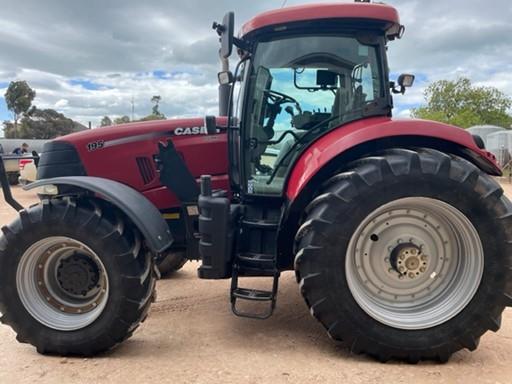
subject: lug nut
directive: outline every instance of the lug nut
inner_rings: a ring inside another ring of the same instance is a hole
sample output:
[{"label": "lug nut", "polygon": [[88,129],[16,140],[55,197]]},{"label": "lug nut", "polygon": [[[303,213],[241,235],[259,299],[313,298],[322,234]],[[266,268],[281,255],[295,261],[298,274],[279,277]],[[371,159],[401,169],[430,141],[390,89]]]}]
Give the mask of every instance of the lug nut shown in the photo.
[{"label": "lug nut", "polygon": [[415,277],[414,274],[415,273],[409,272],[408,277],[412,279],[413,278]]},{"label": "lug nut", "polygon": [[402,266],[400,266],[399,269],[400,272],[404,272],[405,268]]},{"label": "lug nut", "polygon": [[426,268],[425,267],[421,267],[420,270],[420,272],[423,272],[421,273],[425,272]]}]

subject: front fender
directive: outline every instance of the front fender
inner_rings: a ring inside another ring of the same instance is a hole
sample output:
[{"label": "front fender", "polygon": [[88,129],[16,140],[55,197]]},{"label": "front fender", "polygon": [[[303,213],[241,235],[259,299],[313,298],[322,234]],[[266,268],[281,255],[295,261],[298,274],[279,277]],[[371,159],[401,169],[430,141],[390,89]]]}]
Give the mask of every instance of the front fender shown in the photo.
[{"label": "front fender", "polygon": [[313,177],[327,164],[337,157],[363,144],[382,139],[393,140],[408,137],[418,138],[414,144],[421,147],[422,139],[435,140],[445,143],[451,143],[464,152],[467,157],[483,170],[494,175],[501,175],[501,171],[493,154],[485,150],[479,149],[470,133],[458,127],[436,122],[424,120],[414,120],[410,119],[396,120],[386,117],[376,117],[361,120],[341,126],[331,131],[314,142],[302,153],[295,163],[294,167],[288,178],[286,189],[286,195],[289,200],[293,201]]},{"label": "front fender", "polygon": [[94,193],[100,195],[104,200],[108,201],[122,211],[133,223],[139,230],[145,238],[150,249],[157,254],[169,248],[173,241],[173,238],[167,225],[160,212],[149,200],[136,190],[121,183],[107,179],[97,177],[79,176],[71,176],[69,177],[59,177],[39,180],[23,188],[29,190],[46,185],[66,185],[75,186]]}]

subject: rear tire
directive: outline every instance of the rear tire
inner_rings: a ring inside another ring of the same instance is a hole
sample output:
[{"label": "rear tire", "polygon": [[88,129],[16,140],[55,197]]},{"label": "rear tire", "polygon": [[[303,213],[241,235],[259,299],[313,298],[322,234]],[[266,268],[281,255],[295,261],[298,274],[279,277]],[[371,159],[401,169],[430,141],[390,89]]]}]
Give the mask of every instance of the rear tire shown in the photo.
[{"label": "rear tire", "polygon": [[167,277],[179,270],[185,265],[188,260],[185,256],[187,252],[183,251],[174,251],[168,253],[161,261],[157,262],[157,267],[162,277]]},{"label": "rear tire", "polygon": [[155,276],[152,259],[142,246],[139,232],[112,209],[97,202],[66,199],[47,200],[20,212],[20,216],[12,223],[3,227],[0,239],[0,311],[3,315],[0,321],[10,326],[17,334],[17,341],[33,344],[39,353],[89,356],[108,350],[128,338],[145,318],[154,294]]},{"label": "rear tire", "polygon": [[302,293],[312,313],[324,326],[332,338],[345,341],[352,352],[369,354],[382,361],[396,358],[414,363],[423,359],[447,361],[450,355],[463,348],[473,350],[477,348],[480,336],[488,330],[496,331],[500,328],[502,311],[512,303],[512,206],[497,183],[466,160],[429,149],[408,150],[396,149],[356,161],[346,171],[331,178],[307,208],[307,215],[296,235],[298,251],[294,262]]}]

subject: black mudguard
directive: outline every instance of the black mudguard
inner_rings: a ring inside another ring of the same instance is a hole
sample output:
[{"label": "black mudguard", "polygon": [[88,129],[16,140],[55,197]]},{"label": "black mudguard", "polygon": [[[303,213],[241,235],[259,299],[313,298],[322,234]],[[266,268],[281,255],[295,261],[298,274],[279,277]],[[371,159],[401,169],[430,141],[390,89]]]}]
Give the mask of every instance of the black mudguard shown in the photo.
[{"label": "black mudguard", "polygon": [[23,188],[26,190],[31,190],[46,185],[68,185],[77,187],[100,195],[104,200],[108,201],[119,209],[129,218],[142,234],[146,240],[149,247],[153,252],[158,253],[162,252],[169,248],[173,242],[173,238],[168,226],[160,212],[147,198],[137,191],[130,187],[118,182],[107,179],[97,177],[81,176],[72,176],[68,177],[59,177],[39,180]]}]

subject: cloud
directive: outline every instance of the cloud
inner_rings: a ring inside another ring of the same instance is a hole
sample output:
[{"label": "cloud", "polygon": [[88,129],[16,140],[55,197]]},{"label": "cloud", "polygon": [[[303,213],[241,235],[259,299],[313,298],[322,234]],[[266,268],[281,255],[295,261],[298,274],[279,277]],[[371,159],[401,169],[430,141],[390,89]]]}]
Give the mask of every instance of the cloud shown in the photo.
[{"label": "cloud", "polygon": [[[54,108],[86,125],[89,120],[96,126],[103,115],[117,116],[131,113],[133,100],[137,118],[151,112],[151,96],[162,96],[161,109],[168,117],[195,116],[216,112],[217,100],[218,40],[211,28],[212,21],[221,19],[224,12],[231,10],[236,12],[237,27],[257,13],[281,6],[282,0],[263,0],[256,2],[228,0],[209,2],[202,0],[141,2],[136,0],[97,0],[66,2],[55,0],[3,1],[0,22],[0,89],[14,79],[25,79],[38,92],[34,103],[43,108]],[[396,113],[402,115],[423,101],[423,89],[431,80],[469,76],[477,84],[495,86],[508,94],[512,95],[512,17],[512,3],[508,0],[496,0],[489,5],[479,0],[434,0],[429,2],[417,0],[389,0],[396,6],[407,29],[403,39],[389,44],[389,64],[393,73],[411,72],[419,74],[417,84],[404,95],[395,97]],[[0,118],[10,118],[0,97]],[[289,0],[287,5],[296,5],[304,0]]]}]

